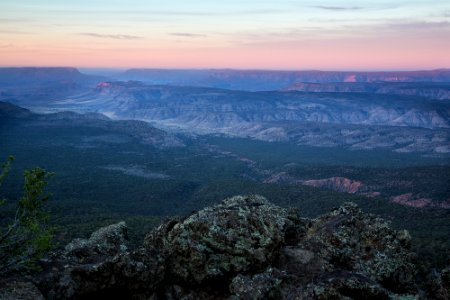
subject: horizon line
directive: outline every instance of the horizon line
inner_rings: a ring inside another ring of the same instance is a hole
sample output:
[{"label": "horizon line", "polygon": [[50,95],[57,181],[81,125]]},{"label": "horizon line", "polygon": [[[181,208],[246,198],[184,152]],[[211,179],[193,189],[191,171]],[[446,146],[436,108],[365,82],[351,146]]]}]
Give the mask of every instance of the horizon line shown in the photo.
[{"label": "horizon line", "polygon": [[58,66],[32,65],[19,66],[17,65],[0,65],[0,69],[13,68],[48,68],[46,69],[68,68],[75,69],[81,72],[80,69],[91,70],[119,70],[123,71],[134,70],[148,70],[181,71],[206,71],[210,70],[227,71],[258,71],[281,72],[354,72],[409,72],[432,71],[450,71],[450,67],[427,68],[397,69],[356,69],[352,68],[344,69],[330,69],[310,68],[304,69],[260,68],[241,68],[219,67],[201,67],[197,68],[195,67],[191,68],[163,67],[146,67],[148,66],[140,67],[99,67],[77,66],[64,65]]}]

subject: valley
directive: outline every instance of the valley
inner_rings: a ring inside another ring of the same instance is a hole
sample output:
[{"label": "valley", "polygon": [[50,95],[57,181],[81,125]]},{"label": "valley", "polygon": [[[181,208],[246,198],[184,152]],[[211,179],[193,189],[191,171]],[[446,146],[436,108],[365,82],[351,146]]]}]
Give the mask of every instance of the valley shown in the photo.
[{"label": "valley", "polygon": [[[299,208],[303,216],[314,217],[348,201],[356,202],[362,209],[390,220],[394,227],[410,229],[422,269],[443,265],[448,255],[450,177],[450,103],[433,97],[368,91],[343,90],[336,92],[319,90],[297,91],[241,91],[204,87],[153,85],[141,82],[105,81],[103,77],[87,83],[77,75],[71,84],[76,84],[76,89],[66,89],[68,82],[51,81],[49,90],[42,82],[27,90],[20,81],[2,88],[0,107],[0,156],[16,156],[11,173],[4,185],[2,195],[9,199],[15,199],[20,195],[22,171],[38,165],[57,174],[50,181],[49,191],[53,194],[49,207],[58,228],[56,236],[59,243],[64,243],[75,237],[86,235],[98,227],[124,220],[128,223],[133,243],[137,243],[147,231],[169,216],[184,215],[237,194],[261,194],[280,206]],[[1,214],[6,216],[11,205],[6,205]],[[378,89],[380,83],[365,83]]]},{"label": "valley", "polygon": [[184,1],[87,1],[2,0],[0,23],[0,300],[197,300],[450,300],[450,1],[362,1],[325,0],[317,1]]}]

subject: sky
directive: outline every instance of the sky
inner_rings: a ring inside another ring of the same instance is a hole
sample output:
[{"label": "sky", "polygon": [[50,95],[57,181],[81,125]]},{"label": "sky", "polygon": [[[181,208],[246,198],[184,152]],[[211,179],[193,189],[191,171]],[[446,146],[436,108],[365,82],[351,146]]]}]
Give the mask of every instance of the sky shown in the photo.
[{"label": "sky", "polygon": [[95,68],[218,68],[304,70],[311,69],[334,70],[402,70],[450,68],[450,0],[370,0],[348,1],[344,0],[310,1],[280,0],[157,0],[0,0],[0,66],[67,66]]}]

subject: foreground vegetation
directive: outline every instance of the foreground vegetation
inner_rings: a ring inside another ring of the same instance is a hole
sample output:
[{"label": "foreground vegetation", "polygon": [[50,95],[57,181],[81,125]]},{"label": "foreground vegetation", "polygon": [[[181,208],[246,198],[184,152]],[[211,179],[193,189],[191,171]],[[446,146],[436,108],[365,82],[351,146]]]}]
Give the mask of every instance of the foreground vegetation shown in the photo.
[{"label": "foreground vegetation", "polygon": [[[24,171],[24,188],[23,195],[14,203],[15,209],[13,214],[2,216],[2,223],[0,229],[0,275],[4,275],[12,271],[21,271],[36,268],[38,260],[44,256],[51,246],[52,234],[52,229],[47,223],[49,215],[43,207],[51,196],[43,192],[47,184],[47,180],[52,174],[38,167]],[[11,155],[3,166],[0,171],[0,187],[8,173],[14,159]],[[0,199],[0,206],[5,205],[7,199]]]}]

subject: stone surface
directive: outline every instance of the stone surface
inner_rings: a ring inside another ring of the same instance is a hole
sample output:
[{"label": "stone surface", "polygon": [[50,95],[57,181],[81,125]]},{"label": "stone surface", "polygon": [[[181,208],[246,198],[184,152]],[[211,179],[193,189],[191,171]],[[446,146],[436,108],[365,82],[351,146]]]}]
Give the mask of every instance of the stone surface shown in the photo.
[{"label": "stone surface", "polygon": [[431,299],[442,300],[446,300],[450,299],[450,266],[448,266],[439,273],[432,274],[429,279],[428,284],[428,292],[429,290],[428,297]]},{"label": "stone surface", "polygon": [[170,273],[184,281],[200,284],[204,281],[229,276],[243,272],[255,272],[263,270],[273,262],[279,249],[284,241],[284,229],[292,223],[286,210],[271,204],[260,196],[244,197],[237,196],[226,200],[221,204],[202,210],[192,215],[182,222],[175,225],[168,235],[172,252],[169,259]]},{"label": "stone surface", "polygon": [[24,281],[17,281],[13,280],[6,283],[0,284],[0,299],[3,300],[44,300],[43,296],[36,286],[30,282]]},{"label": "stone surface", "polygon": [[133,296],[147,295],[162,279],[164,270],[163,265],[158,263],[151,257],[141,250],[127,252],[127,225],[123,222],[99,229],[93,233],[89,239],[76,239],[65,247],[64,251],[55,254],[47,261],[43,262],[44,271],[37,280],[38,285],[48,299],[67,299],[100,298],[112,295],[125,298]]},{"label": "stone surface", "polygon": [[[37,282],[38,286],[48,299],[99,299],[115,297],[126,299],[231,299],[401,299],[414,299],[418,291],[414,281],[413,255],[410,251],[411,239],[407,231],[395,231],[383,220],[364,213],[354,204],[347,204],[315,219],[301,219],[297,211],[289,210],[273,205],[261,196],[237,196],[225,200],[220,204],[206,208],[184,218],[173,218],[151,231],[145,238],[142,246],[131,252],[126,246],[126,224],[120,223],[97,230],[89,239],[73,241],[61,252],[54,255],[44,264],[45,270]],[[444,270],[433,284],[443,291],[448,287],[448,272]],[[435,299],[442,299],[443,292],[438,292]]]}]

